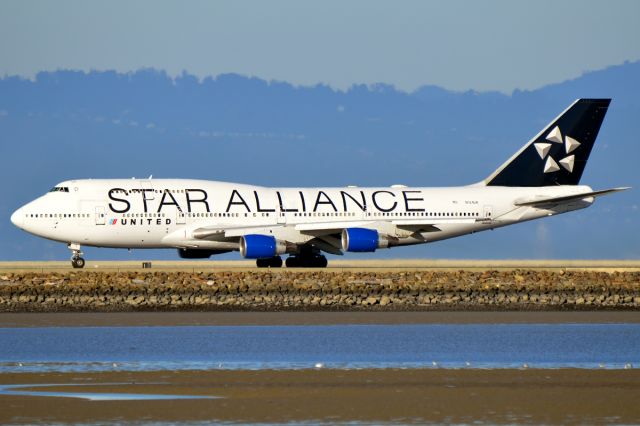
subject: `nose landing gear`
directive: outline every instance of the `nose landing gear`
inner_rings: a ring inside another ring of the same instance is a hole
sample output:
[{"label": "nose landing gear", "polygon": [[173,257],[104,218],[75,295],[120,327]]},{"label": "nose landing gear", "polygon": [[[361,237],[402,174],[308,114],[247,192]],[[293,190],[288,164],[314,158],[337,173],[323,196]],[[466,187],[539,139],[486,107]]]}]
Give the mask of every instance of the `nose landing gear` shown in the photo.
[{"label": "nose landing gear", "polygon": [[75,257],[71,259],[71,261],[72,267],[77,269],[82,268],[85,266],[85,260],[81,257]]},{"label": "nose landing gear", "polygon": [[68,248],[72,251],[71,264],[74,269],[79,269],[85,267],[85,260],[81,257],[83,254],[80,245],[75,243],[68,244]]}]

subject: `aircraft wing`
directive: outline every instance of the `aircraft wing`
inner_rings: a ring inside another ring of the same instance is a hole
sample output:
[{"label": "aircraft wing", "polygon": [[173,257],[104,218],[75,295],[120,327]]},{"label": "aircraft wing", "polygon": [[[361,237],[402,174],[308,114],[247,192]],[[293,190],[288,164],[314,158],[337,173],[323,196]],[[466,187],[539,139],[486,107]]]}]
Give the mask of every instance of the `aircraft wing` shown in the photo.
[{"label": "aircraft wing", "polygon": [[515,205],[518,206],[533,206],[553,204],[557,204],[592,197],[596,197],[629,189],[629,187],[617,187],[619,188],[614,188],[590,192],[564,196],[542,198],[530,200],[516,200]]},{"label": "aircraft wing", "polygon": [[222,238],[230,238],[239,237],[248,234],[258,232],[267,228],[275,228],[285,226],[282,224],[270,224],[268,225],[259,225],[248,227],[245,226],[241,227],[231,227],[222,225],[208,226],[203,226],[192,231],[193,238],[199,239]]},{"label": "aircraft wing", "polygon": [[[303,233],[316,236],[321,236],[341,233],[343,229],[357,227],[377,229],[383,227],[390,222],[380,221],[352,221],[350,222],[339,222],[311,223],[299,224],[295,226],[295,229]],[[403,230],[413,232],[432,232],[441,230],[437,225],[448,224],[462,224],[466,223],[470,224],[478,222],[478,218],[443,218],[439,219],[435,218],[425,218],[417,217],[412,218],[393,220],[390,223],[396,227]]]},{"label": "aircraft wing", "polygon": [[[436,232],[441,230],[438,226],[444,224],[462,224],[467,223],[471,224],[477,222],[479,218],[426,218],[417,217],[394,220],[390,222],[371,220],[326,222],[306,223],[293,225],[296,231],[313,237],[308,243],[323,251],[337,255],[343,255],[340,237],[342,229],[358,227],[376,229],[382,232],[394,233],[399,231],[407,235],[424,232]],[[276,228],[286,226],[283,224],[271,224],[248,227],[229,227],[218,225],[201,227],[192,231],[193,238],[201,240],[225,240],[231,238],[237,238],[247,234],[263,232],[268,228]],[[389,230],[390,225],[393,230]]]},{"label": "aircraft wing", "polygon": [[[377,229],[380,225],[385,226],[388,222],[369,220],[363,220],[361,221],[347,221],[325,222],[306,223],[294,225],[294,229],[304,234],[319,237],[329,236],[341,233],[343,229],[357,227]],[[478,218],[431,218],[429,219],[417,217],[404,219],[392,220],[390,223],[403,230],[414,232],[430,232],[439,231],[438,225],[445,224],[462,224],[467,223],[471,224],[477,222]],[[271,224],[267,225],[260,225],[249,227],[228,227],[219,225],[211,226],[204,226],[196,229],[192,232],[192,236],[197,239],[222,238],[233,238],[261,231],[267,228],[272,228],[285,226],[285,224]]]},{"label": "aircraft wing", "polygon": [[428,220],[421,218],[417,218],[413,219],[407,219],[395,220],[390,222],[400,229],[413,232],[434,232],[442,230],[438,225],[449,224],[472,224],[477,222],[478,218],[444,218],[440,219],[432,218]]},{"label": "aircraft wing", "polygon": [[375,221],[341,221],[337,222],[323,222],[299,224],[295,225],[295,230],[312,235],[327,235],[341,232],[344,228],[361,227],[366,227],[372,225]]}]

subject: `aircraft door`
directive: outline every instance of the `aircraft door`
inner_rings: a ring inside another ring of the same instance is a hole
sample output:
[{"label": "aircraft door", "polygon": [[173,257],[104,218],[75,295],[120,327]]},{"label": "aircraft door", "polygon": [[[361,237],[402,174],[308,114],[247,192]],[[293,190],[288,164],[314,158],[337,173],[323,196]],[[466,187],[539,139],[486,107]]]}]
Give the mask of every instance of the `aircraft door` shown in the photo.
[{"label": "aircraft door", "polygon": [[143,199],[145,203],[148,207],[148,209],[151,207],[149,201],[154,200],[155,198],[154,193],[155,193],[154,189],[150,180],[141,180],[140,183],[141,188],[143,195]]},{"label": "aircraft door", "polygon": [[276,209],[277,223],[280,224],[285,224],[287,220],[287,210],[292,209],[291,200],[292,196],[289,194],[283,193],[283,191],[279,191],[277,196],[278,200],[278,205]]},{"label": "aircraft door", "polygon": [[102,206],[96,206],[95,209],[95,224],[98,225],[105,225],[105,208]]},{"label": "aircraft door", "polygon": [[492,206],[490,205],[485,205],[483,208],[483,219],[488,221],[492,220]]},{"label": "aircraft door", "polygon": [[278,208],[276,213],[277,215],[277,223],[280,224],[285,224],[286,222],[286,218],[285,214],[287,214],[279,208]]},{"label": "aircraft door", "polygon": [[176,209],[176,224],[186,224],[186,216],[184,212],[183,213],[179,207],[177,208]]}]

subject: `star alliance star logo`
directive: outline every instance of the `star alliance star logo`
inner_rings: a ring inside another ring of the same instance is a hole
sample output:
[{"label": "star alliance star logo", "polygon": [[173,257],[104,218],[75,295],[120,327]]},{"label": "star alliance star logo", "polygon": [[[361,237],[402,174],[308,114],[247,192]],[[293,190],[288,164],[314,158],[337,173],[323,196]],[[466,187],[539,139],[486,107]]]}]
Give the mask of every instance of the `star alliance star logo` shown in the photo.
[{"label": "star alliance star logo", "polygon": [[563,137],[560,129],[557,125],[554,129],[549,132],[545,139],[551,143],[542,142],[534,143],[534,146],[541,159],[546,161],[544,165],[544,173],[550,173],[559,171],[561,166],[570,173],[573,171],[575,156],[573,155],[568,155],[580,146],[580,142],[570,137],[565,135],[564,140],[564,145],[567,156],[556,162],[549,154],[552,144],[553,143],[563,144]]}]

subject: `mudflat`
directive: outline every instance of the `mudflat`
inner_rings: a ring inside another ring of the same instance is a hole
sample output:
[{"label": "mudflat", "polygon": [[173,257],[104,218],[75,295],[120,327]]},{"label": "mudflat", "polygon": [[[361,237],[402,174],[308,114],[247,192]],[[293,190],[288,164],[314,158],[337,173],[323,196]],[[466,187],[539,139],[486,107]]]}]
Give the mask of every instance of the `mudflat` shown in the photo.
[{"label": "mudflat", "polygon": [[316,421],[334,422],[467,423],[476,421],[490,423],[534,423],[563,424],[608,423],[631,424],[640,422],[640,370],[588,370],[574,369],[540,370],[411,369],[331,370],[321,368],[310,370],[285,370],[227,371],[223,370],[79,373],[0,373],[0,384],[52,384],[45,388],[36,386],[30,390],[61,392],[111,392],[214,396],[218,399],[92,401],[74,398],[13,395],[0,395],[0,423],[128,422],[159,421],[177,422],[194,421],[265,422]]},{"label": "mudflat", "polygon": [[431,311],[399,312],[393,311],[361,312],[324,312],[320,311],[300,312],[251,312],[247,311],[229,312],[147,312],[75,313],[62,312],[54,313],[0,313],[0,327],[81,327],[170,326],[296,325],[372,324],[504,324],[531,323],[544,324],[567,323],[640,323],[640,311],[465,311],[457,311]]}]

